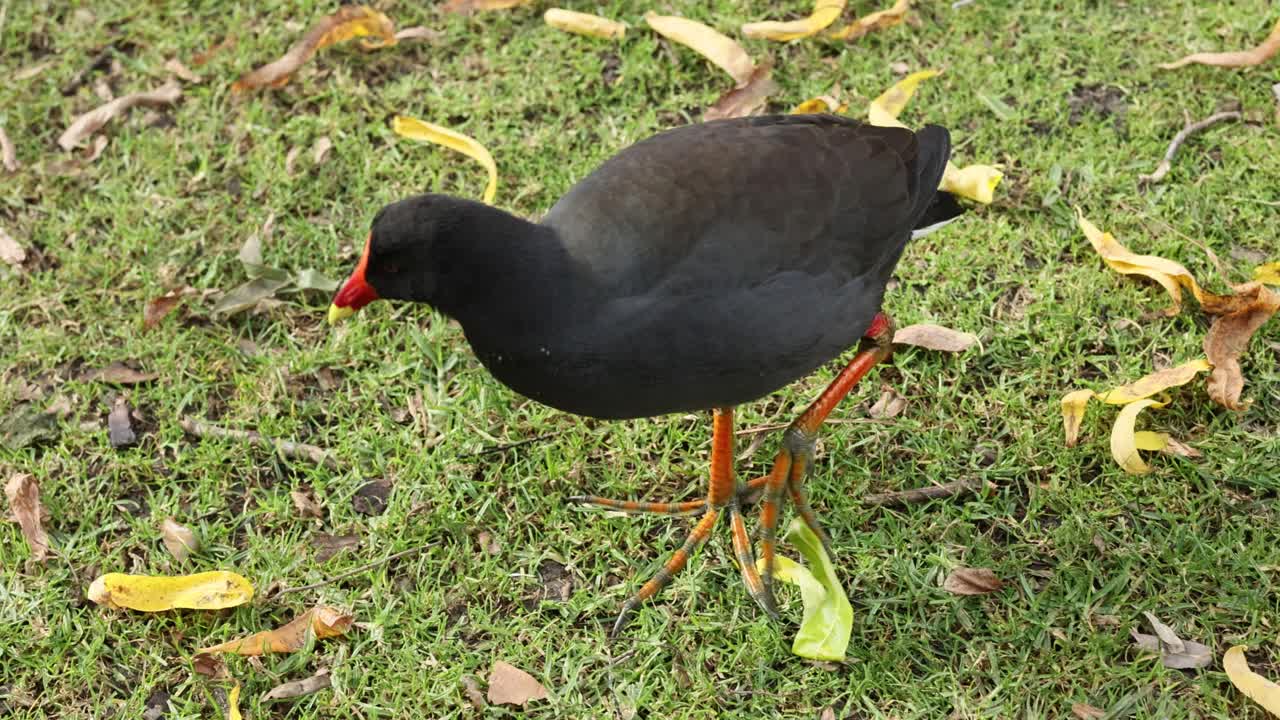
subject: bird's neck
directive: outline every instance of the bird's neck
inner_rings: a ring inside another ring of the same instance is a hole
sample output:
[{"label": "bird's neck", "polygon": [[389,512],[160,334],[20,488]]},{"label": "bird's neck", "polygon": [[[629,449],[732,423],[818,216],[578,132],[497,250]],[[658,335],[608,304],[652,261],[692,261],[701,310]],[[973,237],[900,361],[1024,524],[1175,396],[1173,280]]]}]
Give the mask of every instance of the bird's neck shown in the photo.
[{"label": "bird's neck", "polygon": [[437,309],[458,320],[471,336],[475,332],[514,334],[540,333],[545,326],[554,326],[559,315],[571,310],[578,291],[575,272],[555,231],[490,206],[475,206],[461,218],[436,249],[436,266],[440,272],[439,283],[432,303]]}]

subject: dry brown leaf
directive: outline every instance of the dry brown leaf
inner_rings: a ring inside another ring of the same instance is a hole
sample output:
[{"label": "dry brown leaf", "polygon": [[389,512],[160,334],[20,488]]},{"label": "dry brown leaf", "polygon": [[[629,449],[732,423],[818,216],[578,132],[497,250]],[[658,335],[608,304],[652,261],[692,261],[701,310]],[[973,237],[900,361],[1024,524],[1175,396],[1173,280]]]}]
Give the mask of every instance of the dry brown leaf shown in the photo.
[{"label": "dry brown leaf", "polygon": [[763,63],[753,72],[746,85],[731,89],[719,98],[704,114],[704,120],[710,121],[719,119],[743,117],[755,114],[764,109],[768,96],[777,91],[778,87],[771,77],[771,68],[768,63]]},{"label": "dry brown leaf", "polygon": [[487,698],[489,702],[495,704],[524,705],[533,700],[544,699],[548,697],[547,689],[530,674],[500,660],[494,663],[489,675]]},{"label": "dry brown leaf", "polygon": [[891,387],[885,387],[880,397],[871,407],[868,411],[868,415],[874,419],[891,419],[902,413],[907,404],[907,400]]},{"label": "dry brown leaf", "polygon": [[365,50],[396,44],[394,26],[389,18],[376,10],[363,6],[347,5],[318,22],[280,58],[241,76],[231,87],[234,94],[264,87],[280,87],[286,84],[292,75],[319,49],[355,38],[376,37],[378,42],[361,41]]},{"label": "dry brown leaf", "polygon": [[0,260],[14,268],[19,268],[26,258],[26,250],[2,227],[0,227]]},{"label": "dry brown leaf", "polygon": [[475,679],[469,675],[463,677],[461,681],[463,691],[472,707],[477,710],[483,710],[488,704],[484,696],[480,691],[479,686]]},{"label": "dry brown leaf", "polygon": [[448,0],[442,8],[447,12],[466,14],[477,11],[505,10],[528,4],[531,0]]},{"label": "dry brown leaf", "polygon": [[161,534],[163,543],[171,555],[180,563],[185,561],[191,553],[199,551],[199,543],[193,531],[189,528],[176,522],[171,518],[166,518],[161,524]]},{"label": "dry brown leaf", "polygon": [[41,517],[43,510],[39,497],[39,487],[34,477],[29,474],[19,473],[10,477],[5,484],[5,494],[13,517],[19,524],[22,533],[31,551],[31,559],[38,562],[43,562],[50,552],[48,537],[43,528]]},{"label": "dry brown leaf", "polygon": [[324,163],[333,146],[332,141],[326,136],[317,139],[312,148],[312,159],[314,164],[317,165]]},{"label": "dry brown leaf", "polygon": [[1003,587],[1003,583],[992,570],[983,568],[965,568],[961,567],[952,571],[944,581],[943,589],[953,594],[969,596],[987,594],[997,591]]},{"label": "dry brown leaf", "polygon": [[1213,653],[1212,649],[1202,644],[1192,641],[1180,641],[1183,645],[1183,650],[1178,652],[1163,643],[1158,636],[1140,633],[1135,630],[1130,633],[1138,647],[1147,651],[1160,653],[1163,666],[1173,669],[1193,669],[1207,667],[1213,661]]},{"label": "dry brown leaf", "polygon": [[12,142],[2,127],[0,127],[0,162],[7,171],[11,173],[16,172],[20,167],[16,155],[16,151]]},{"label": "dry brown leaf", "polygon": [[159,377],[158,373],[140,371],[116,361],[104,368],[88,371],[80,375],[79,379],[86,382],[97,381],[122,385],[134,385],[149,382]]},{"label": "dry brown leaf", "polygon": [[1193,63],[1222,67],[1246,67],[1259,65],[1271,58],[1280,50],[1280,21],[1279,19],[1268,37],[1259,45],[1249,50],[1233,52],[1209,53],[1197,53],[1189,55],[1171,63],[1159,64],[1161,69],[1177,69]]},{"label": "dry brown leaf", "polygon": [[109,413],[108,418],[109,441],[113,448],[127,447],[136,444],[137,436],[132,427],[131,414],[132,410],[124,396],[117,396]]},{"label": "dry brown leaf", "polygon": [[443,37],[443,33],[433,29],[422,26],[416,26],[400,30],[395,33],[395,39],[398,41],[413,40],[426,40],[430,42],[435,42]]},{"label": "dry brown leaf", "polygon": [[831,25],[842,14],[847,0],[815,0],[813,10],[807,18],[791,21],[768,21],[744,24],[741,29],[743,34],[748,38],[781,41],[789,41],[811,36]]},{"label": "dry brown leaf", "polygon": [[1239,359],[1247,347],[1254,333],[1280,309],[1280,294],[1272,291],[1260,283],[1250,283],[1236,287],[1237,293],[1234,297],[1242,300],[1230,313],[1217,316],[1204,339],[1204,349],[1207,357],[1214,366],[1207,385],[1208,394],[1216,402],[1232,410],[1243,410],[1248,404],[1240,402],[1244,381]]},{"label": "dry brown leaf", "polygon": [[162,86],[152,91],[132,93],[115,99],[75,119],[72,123],[59,137],[57,142],[66,151],[72,150],[111,120],[122,115],[135,106],[161,106],[174,104],[182,95],[181,86],[175,81],[171,80]]},{"label": "dry brown leaf", "polygon": [[904,20],[907,12],[910,8],[910,0],[897,0],[893,6],[888,9],[875,12],[857,19],[852,23],[829,34],[830,38],[848,41],[856,40],[874,31],[898,25]]},{"label": "dry brown leaf", "polygon": [[351,534],[347,535],[334,535],[326,533],[319,532],[312,534],[311,543],[316,549],[316,562],[325,562],[341,551],[350,548],[358,547],[360,543],[360,536]]},{"label": "dry brown leaf", "polygon": [[1106,717],[1106,711],[1085,703],[1073,703],[1071,707],[1073,715],[1080,720],[1099,720]]},{"label": "dry brown leaf", "polygon": [[282,683],[263,695],[264,701],[296,698],[306,696],[331,687],[330,671],[326,668],[322,668],[314,675],[304,679]]},{"label": "dry brown leaf", "polygon": [[931,350],[947,352],[963,352],[974,346],[978,340],[975,335],[950,329],[945,327],[933,324],[914,324],[896,331],[893,338],[893,343],[916,346]]},{"label": "dry brown leaf", "polygon": [[232,653],[247,656],[251,656],[280,652],[293,652],[304,646],[309,632],[313,633],[317,639],[321,639],[344,635],[353,623],[353,617],[335,608],[327,606],[318,606],[303,613],[287,624],[276,629],[262,632],[198,650],[198,654],[221,653]]},{"label": "dry brown leaf", "polygon": [[643,16],[646,23],[653,30],[669,40],[689,47],[729,74],[739,87],[748,85],[756,71],[755,63],[737,42],[702,23],[677,16],[663,16],[650,11]]},{"label": "dry brown leaf", "polygon": [[197,294],[196,289],[187,286],[171,290],[162,295],[148,301],[144,307],[143,314],[143,330],[151,330],[165,317],[178,307],[188,295]]},{"label": "dry brown leaf", "polygon": [[177,58],[171,58],[163,65],[166,70],[184,81],[195,84],[202,82],[202,78],[192,71]]},{"label": "dry brown leaf", "polygon": [[206,50],[196,55],[192,58],[192,65],[199,67],[207,63],[214,55],[223,50],[231,48],[235,46],[237,41],[235,36],[229,34],[220,41]]},{"label": "dry brown leaf", "polygon": [[596,15],[557,8],[550,8],[544,14],[544,22],[549,26],[570,33],[606,39],[619,39],[625,36],[626,25],[620,22]]},{"label": "dry brown leaf", "polygon": [[311,491],[301,491],[295,490],[290,492],[291,499],[295,508],[302,517],[324,518],[324,510],[311,495]]}]

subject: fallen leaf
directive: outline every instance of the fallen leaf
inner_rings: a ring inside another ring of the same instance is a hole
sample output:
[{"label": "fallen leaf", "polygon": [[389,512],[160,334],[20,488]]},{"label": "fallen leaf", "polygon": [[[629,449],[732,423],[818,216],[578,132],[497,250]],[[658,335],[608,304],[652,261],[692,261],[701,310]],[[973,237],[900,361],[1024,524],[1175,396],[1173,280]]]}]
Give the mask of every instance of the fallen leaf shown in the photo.
[{"label": "fallen leaf", "polygon": [[[844,660],[852,631],[853,611],[842,586],[837,578],[834,567],[816,535],[800,519],[793,519],[789,525],[785,540],[796,547],[809,565],[803,566],[784,556],[775,556],[775,576],[778,580],[799,586],[803,608],[802,619],[792,646],[792,654],[811,659],[836,662]],[[757,558],[757,569],[763,573],[764,558]]]},{"label": "fallen leaf", "polygon": [[327,136],[323,136],[314,143],[312,150],[312,157],[314,165],[321,165],[326,159],[333,146],[332,142]]},{"label": "fallen leaf", "polygon": [[1280,285],[1280,262],[1272,262],[1258,266],[1253,273],[1253,281],[1271,285]]},{"label": "fallen leaf", "polygon": [[165,317],[180,305],[187,296],[198,292],[193,288],[188,286],[171,290],[160,296],[149,300],[144,307],[143,314],[143,330],[151,330]]},{"label": "fallen leaf", "polygon": [[136,444],[137,437],[132,427],[130,415],[132,410],[124,396],[117,396],[109,413],[108,418],[109,441],[113,448],[127,447]]},{"label": "fallen leaf", "polygon": [[833,706],[826,706],[820,713],[818,720],[837,720]]},{"label": "fallen leaf", "polygon": [[241,690],[240,682],[236,681],[227,696],[227,710],[228,720],[242,720],[242,715],[239,709],[239,698]]},{"label": "fallen leaf", "polygon": [[1080,720],[1100,720],[1106,717],[1106,711],[1085,703],[1073,703],[1071,707],[1073,715]]},{"label": "fallen leaf", "polygon": [[1243,694],[1261,706],[1273,716],[1280,717],[1280,686],[1273,682],[1253,672],[1249,667],[1245,653],[1247,646],[1239,645],[1230,648],[1224,655],[1222,664],[1229,681]]},{"label": "fallen leaf", "polygon": [[576,34],[607,39],[620,39],[625,36],[626,24],[596,15],[557,8],[550,8],[544,14],[544,21],[547,25],[560,30]]},{"label": "fallen leaf", "polygon": [[367,50],[396,44],[394,25],[384,14],[366,6],[346,5],[317,23],[280,58],[241,76],[232,86],[233,94],[268,86],[279,87],[285,85],[296,71],[320,49],[355,38],[377,38],[378,42],[362,40],[361,45]]},{"label": "fallen leaf", "polygon": [[701,23],[678,16],[663,16],[650,11],[643,16],[646,23],[653,30],[669,40],[687,46],[729,74],[739,88],[749,83],[756,69],[755,64],[742,47],[734,40]]},{"label": "fallen leaf", "polygon": [[444,11],[465,14],[476,11],[505,10],[528,4],[531,0],[448,0],[443,7]]},{"label": "fallen leaf", "polygon": [[223,679],[230,677],[225,661],[218,656],[197,654],[191,658],[192,666],[193,670],[199,674],[207,677]]},{"label": "fallen leaf", "polygon": [[198,67],[207,63],[214,55],[223,50],[236,46],[236,36],[228,34],[222,40],[201,53],[199,53],[192,58],[192,64]]},{"label": "fallen leaf", "polygon": [[155,106],[171,105],[181,98],[182,92],[180,85],[175,81],[171,80],[164,85],[152,91],[132,93],[115,99],[75,119],[72,123],[59,137],[57,142],[65,150],[70,151],[110,121],[138,105]]},{"label": "fallen leaf", "polygon": [[480,691],[478,684],[474,678],[468,675],[463,677],[461,681],[463,691],[472,707],[477,710],[483,710],[488,704],[484,696]]},{"label": "fallen leaf", "polygon": [[1135,433],[1136,416],[1147,407],[1163,407],[1167,404],[1149,399],[1143,399],[1127,404],[1117,415],[1110,438],[1111,453],[1116,462],[1129,474],[1147,474],[1151,469],[1139,455]]},{"label": "fallen leaf", "polygon": [[1169,626],[1161,622],[1150,612],[1144,610],[1143,614],[1161,642],[1170,650],[1176,653],[1184,653],[1186,650],[1184,643]]},{"label": "fallen leaf", "polygon": [[320,505],[312,498],[310,491],[300,491],[294,490],[289,493],[294,506],[301,516],[305,517],[320,518],[324,518],[324,512]]},{"label": "fallen leaf", "polygon": [[484,202],[491,204],[495,198],[498,178],[497,166],[492,156],[486,148],[470,137],[431,123],[403,116],[396,116],[392,122],[392,129],[396,134],[413,140],[441,145],[461,153],[477,161],[488,171],[489,179],[483,195]]},{"label": "fallen leaf", "polygon": [[109,139],[104,135],[99,135],[94,137],[92,144],[88,152],[83,156],[82,160],[83,164],[91,163],[99,158],[109,143]]},{"label": "fallen leaf", "polygon": [[197,75],[176,58],[172,58],[164,63],[164,69],[181,79],[187,82],[195,84],[202,82],[202,78]]},{"label": "fallen leaf", "polygon": [[317,549],[315,558],[317,562],[325,562],[343,550],[358,547],[360,543],[360,537],[356,535],[334,535],[321,532],[312,534],[311,542]]},{"label": "fallen leaf", "polygon": [[296,698],[310,695],[331,687],[330,671],[326,668],[321,668],[313,676],[303,679],[283,683],[264,694],[263,700],[267,701]]},{"label": "fallen leaf", "polygon": [[79,379],[86,382],[96,381],[120,385],[135,385],[150,382],[159,377],[159,373],[151,372],[145,372],[135,369],[117,361],[104,368],[92,370],[82,374]]},{"label": "fallen leaf", "polygon": [[200,649],[197,654],[230,653],[246,656],[253,656],[271,653],[296,651],[305,645],[309,634],[313,634],[318,639],[340,636],[346,633],[354,622],[351,615],[329,606],[318,606],[303,613],[285,625],[273,630],[259,632],[249,636]]},{"label": "fallen leaf", "polygon": [[851,41],[858,39],[874,31],[898,25],[904,20],[907,12],[910,8],[910,0],[897,0],[893,6],[888,9],[875,12],[857,19],[852,23],[829,34],[831,38],[840,40]]},{"label": "fallen leaf", "polygon": [[339,285],[338,281],[327,276],[314,268],[304,268],[296,273],[292,279],[292,287],[299,290],[318,290],[326,293],[336,291]]},{"label": "fallen leaf", "polygon": [[272,297],[280,290],[290,284],[287,278],[283,280],[263,277],[254,279],[240,285],[228,292],[215,303],[212,309],[213,314],[231,315],[254,308],[261,302]]},{"label": "fallen leaf", "polygon": [[1174,62],[1158,65],[1163,69],[1177,69],[1193,63],[1222,67],[1246,67],[1259,65],[1265,62],[1280,51],[1280,21],[1277,21],[1269,36],[1259,45],[1249,50],[1244,51],[1213,53],[1197,53],[1186,56]]},{"label": "fallen leaf", "polygon": [[894,334],[893,343],[921,347],[926,349],[947,352],[963,352],[974,346],[978,340],[975,335],[950,329],[945,327],[933,324],[914,324],[898,330]]},{"label": "fallen leaf", "polygon": [[439,40],[443,37],[443,32],[422,26],[413,26],[415,27],[406,28],[396,32],[395,37],[396,41],[415,40],[425,40],[432,42]]},{"label": "fallen leaf", "polygon": [[487,698],[489,703],[526,706],[532,700],[547,699],[548,690],[530,674],[500,660],[494,662],[487,681],[488,685]]},{"label": "fallen leaf", "polygon": [[828,113],[842,114],[848,110],[848,103],[842,102],[829,95],[823,95],[804,101],[791,110],[789,114],[805,114]]},{"label": "fallen leaf", "polygon": [[50,551],[49,541],[41,520],[43,509],[39,497],[39,487],[35,477],[29,474],[19,473],[10,477],[5,483],[5,493],[13,518],[18,522],[23,536],[31,552],[31,559],[37,562],[44,562]]},{"label": "fallen leaf", "polygon": [[161,525],[162,542],[171,555],[180,563],[184,562],[190,554],[199,551],[200,545],[193,531],[189,528],[176,522],[171,518],[166,518]]},{"label": "fallen leaf", "polygon": [[1231,410],[1243,410],[1248,404],[1239,402],[1245,381],[1239,359],[1246,349],[1255,332],[1280,309],[1280,294],[1272,291],[1260,283],[1250,283],[1237,287],[1236,298],[1246,299],[1247,304],[1228,314],[1221,315],[1215,319],[1204,339],[1204,349],[1209,361],[1214,366],[1207,385],[1208,395],[1217,403]]},{"label": "fallen leaf", "polygon": [[1163,440],[1162,446],[1158,450],[1172,456],[1187,458],[1197,458],[1202,457],[1202,453],[1194,448],[1187,445],[1163,433],[1157,433]]},{"label": "fallen leaf", "polygon": [[781,41],[789,41],[811,36],[830,26],[843,12],[846,4],[845,0],[815,0],[814,8],[807,18],[788,22],[768,21],[744,24],[740,30],[747,38]]},{"label": "fallen leaf", "polygon": [[1000,590],[1004,584],[995,574],[992,570],[983,568],[970,568],[963,567],[952,570],[944,580],[943,589],[953,594],[965,596],[984,595]]},{"label": "fallen leaf", "polygon": [[940,186],[941,190],[985,204],[993,203],[995,190],[1003,178],[1003,173],[995,166],[975,164],[960,168],[948,161]]},{"label": "fallen leaf", "polygon": [[1193,379],[1200,373],[1211,369],[1212,365],[1208,360],[1202,358],[1152,373],[1132,383],[1098,394],[1098,399],[1107,404],[1126,404],[1149,397],[1170,388],[1182,386]]},{"label": "fallen leaf", "polygon": [[253,595],[253,588],[247,579],[233,572],[225,571],[213,571],[183,576],[151,576],[110,573],[95,579],[88,589],[88,598],[95,603],[118,609],[125,608],[147,612],[157,612],[181,608],[211,610],[233,607],[249,602]]},{"label": "fallen leaf", "polygon": [[899,415],[905,409],[907,402],[896,390],[890,387],[886,387],[877,401],[869,408],[868,415],[874,419],[890,419]]},{"label": "fallen leaf", "polygon": [[868,109],[869,121],[872,125],[890,127],[906,127],[897,119],[922,81],[941,75],[941,70],[927,69],[909,74],[889,88],[871,102]]},{"label": "fallen leaf", "polygon": [[1213,661],[1213,652],[1211,648],[1197,642],[1182,640],[1167,626],[1157,620],[1149,613],[1144,613],[1159,635],[1148,635],[1132,630],[1131,634],[1137,645],[1144,650],[1160,653],[1163,666],[1173,669],[1194,669],[1208,666]]},{"label": "fallen leaf", "polygon": [[1,126],[0,129],[0,162],[7,171],[11,173],[15,172],[21,167],[16,156],[16,149],[12,142]]},{"label": "fallen leaf", "polygon": [[386,509],[391,488],[391,483],[387,480],[375,480],[364,485],[356,491],[352,498],[353,509],[358,513],[369,516],[381,515]]},{"label": "fallen leaf", "polygon": [[57,418],[55,414],[42,411],[39,407],[32,404],[21,405],[7,413],[0,422],[0,444],[12,451],[54,439],[58,432]]},{"label": "fallen leaf", "polygon": [[26,251],[4,228],[0,227],[0,260],[14,268],[20,268],[26,257]]},{"label": "fallen leaf", "polygon": [[771,68],[767,62],[757,67],[746,85],[731,89],[719,98],[704,114],[704,121],[729,118],[744,117],[760,112],[765,106],[768,96],[778,90],[778,86],[771,78]]}]

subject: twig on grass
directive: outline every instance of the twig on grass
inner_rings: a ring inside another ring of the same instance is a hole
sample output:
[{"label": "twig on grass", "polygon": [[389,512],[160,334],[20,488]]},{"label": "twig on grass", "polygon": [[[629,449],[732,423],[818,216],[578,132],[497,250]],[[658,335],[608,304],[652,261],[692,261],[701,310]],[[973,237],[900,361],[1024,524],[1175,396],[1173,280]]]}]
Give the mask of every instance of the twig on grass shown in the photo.
[{"label": "twig on grass", "polygon": [[966,479],[940,485],[901,491],[873,494],[862,497],[862,504],[869,506],[900,506],[929,500],[946,498],[979,490],[987,485],[985,480],[977,478]]},{"label": "twig on grass", "polygon": [[276,451],[284,457],[306,459],[333,469],[338,469],[337,463],[328,450],[314,445],[286,440],[278,440],[265,437],[256,431],[224,428],[188,417],[180,421],[181,427],[188,433],[197,437],[206,437],[241,440],[247,440],[250,444]]},{"label": "twig on grass", "polygon": [[1139,175],[1139,185],[1153,184],[1161,182],[1170,171],[1172,166],[1172,161],[1179,148],[1193,135],[1217,123],[1228,120],[1241,120],[1242,114],[1238,111],[1228,111],[1214,114],[1200,121],[1189,124],[1174,137],[1160,163],[1152,174]]}]

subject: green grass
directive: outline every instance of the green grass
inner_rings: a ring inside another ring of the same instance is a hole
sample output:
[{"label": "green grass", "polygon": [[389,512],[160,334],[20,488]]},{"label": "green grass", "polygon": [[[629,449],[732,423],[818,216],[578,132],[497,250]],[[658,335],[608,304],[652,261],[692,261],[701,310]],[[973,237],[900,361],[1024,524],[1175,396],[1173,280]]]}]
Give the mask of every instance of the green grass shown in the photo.
[{"label": "green grass", "polygon": [[[0,454],[0,478],[24,471],[38,476],[58,557],[34,566],[15,524],[0,524],[0,705],[10,717],[134,717],[167,692],[174,719],[214,716],[214,694],[188,667],[192,649],[278,624],[320,601],[352,610],[359,627],[300,656],[232,663],[249,717],[610,717],[617,697],[646,717],[815,717],[828,705],[846,718],[1067,718],[1075,701],[1127,718],[1262,718],[1215,667],[1169,671],[1130,643],[1144,609],[1220,653],[1244,641],[1256,669],[1279,677],[1276,494],[1280,486],[1280,321],[1264,329],[1244,361],[1252,407],[1239,415],[1211,405],[1198,382],[1140,420],[1199,447],[1202,460],[1154,458],[1152,475],[1127,477],[1109,458],[1106,435],[1115,409],[1091,407],[1080,448],[1064,449],[1056,402],[1069,389],[1132,380],[1162,363],[1198,357],[1206,322],[1193,306],[1171,320],[1147,316],[1167,303],[1158,287],[1106,271],[1072,223],[1074,204],[1135,250],[1178,259],[1217,289],[1226,287],[1193,239],[1216,251],[1237,283],[1251,270],[1232,248],[1277,255],[1280,136],[1271,119],[1276,62],[1255,71],[1154,68],[1189,51],[1243,48],[1265,37],[1276,12],[1267,0],[1111,2],[920,1],[920,26],[891,28],[853,44],[744,42],[755,58],[775,58],[779,110],[839,85],[856,113],[894,80],[891,63],[947,69],[918,93],[903,120],[951,126],[960,162],[1005,162],[1008,172],[995,204],[908,248],[886,307],[902,324],[931,321],[980,334],[983,349],[956,356],[906,349],[853,395],[824,434],[810,492],[829,529],[857,617],[847,664],[817,665],[790,655],[791,627],[768,623],[741,588],[724,528],[612,650],[603,640],[610,615],[680,540],[688,522],[610,517],[567,508],[561,498],[581,491],[659,499],[702,493],[709,438],[707,417],[675,416],[623,423],[584,422],[526,401],[494,382],[475,361],[456,326],[423,308],[377,304],[335,331],[323,326],[327,297],[303,294],[257,314],[212,318],[212,299],[193,300],[150,333],[140,327],[144,302],[176,284],[227,290],[245,279],[235,251],[274,212],[277,230],[264,248],[267,263],[342,275],[381,205],[424,189],[479,197],[484,173],[464,157],[394,138],[387,119],[398,112],[456,127],[489,146],[501,168],[498,204],[533,216],[609,154],[658,130],[697,118],[729,81],[691,52],[659,42],[639,21],[649,7],[706,21],[734,36],[740,22],[805,12],[806,2],[607,2],[600,11],[634,25],[620,44],[564,35],[542,25],[539,7],[458,19],[421,3],[381,3],[399,25],[429,24],[442,39],[366,54],[349,45],[321,51],[285,89],[233,99],[230,81],[284,51],[301,30],[334,6],[305,0],[257,4],[260,8],[103,1],[92,3],[9,2],[0,35],[0,118],[25,168],[0,180],[0,225],[34,253],[26,272],[0,271],[0,415],[15,414],[29,385],[40,407],[62,396],[72,407],[53,442]],[[311,583],[419,545],[423,552],[318,589],[219,613],[120,614],[87,604],[83,589],[102,571],[169,573],[233,567],[264,588]],[[213,56],[177,106],[110,124],[106,152],[76,177],[52,173],[58,135],[75,116],[99,104],[90,82],[65,98],[59,90],[100,49],[115,42],[116,94],[159,85],[169,57],[187,61],[231,32],[239,43]],[[284,460],[238,442],[189,439],[177,424],[184,414],[332,448],[341,470]],[[533,672],[553,695],[525,711],[469,709],[460,678],[484,676],[496,658]],[[1185,145],[1167,182],[1144,192],[1135,187],[1185,120],[1237,101],[1257,122],[1219,125]],[[863,508],[860,495],[977,475],[996,485],[979,496],[890,510]],[[835,366],[739,412],[743,426],[786,422],[832,377]],[[940,589],[946,572],[957,566],[993,567],[1008,586],[987,597],[957,598]],[[290,705],[259,705],[263,691],[329,666],[335,688]],[[104,419],[119,392],[144,416],[139,447],[112,450]],[[207,549],[180,567],[162,548],[157,525],[168,515],[199,530]],[[133,361],[160,379],[124,390],[76,378],[113,361]],[[1069,98],[1088,85],[1113,86],[1128,110],[1120,118],[1086,109],[1072,122]],[[882,382],[909,397],[907,412],[890,422],[864,420]],[[350,498],[374,478],[394,483],[385,514],[358,514]],[[362,545],[319,564],[309,543],[314,532],[359,534]],[[318,168],[305,151],[292,178],[283,171],[286,154],[327,135],[336,148]],[[327,510],[322,522],[294,512],[288,492],[308,487]],[[563,570],[572,583],[566,603],[544,591],[543,577]],[[419,392],[430,427],[395,420]],[[779,439],[775,434],[739,471],[762,473]],[[35,62],[49,65],[32,80],[10,79]],[[325,390],[317,373],[327,367],[340,384]],[[798,597],[785,594],[787,616],[799,617]],[[1012,108],[1001,120],[981,95]],[[481,532],[497,541],[496,555],[481,549]],[[537,437],[504,453],[479,451]]]}]

